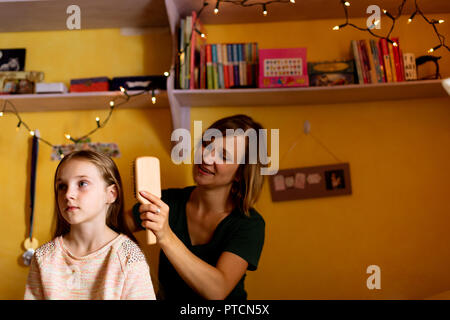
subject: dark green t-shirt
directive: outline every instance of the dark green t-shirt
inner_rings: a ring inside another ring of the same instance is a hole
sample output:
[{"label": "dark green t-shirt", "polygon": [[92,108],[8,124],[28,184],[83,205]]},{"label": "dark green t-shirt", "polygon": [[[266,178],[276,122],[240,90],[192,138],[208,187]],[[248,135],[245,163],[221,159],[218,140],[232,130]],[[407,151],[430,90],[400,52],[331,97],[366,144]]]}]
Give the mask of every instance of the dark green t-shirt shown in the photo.
[{"label": "dark green t-shirt", "polygon": [[[261,215],[254,209],[250,209],[250,217],[236,209],[223,219],[215,229],[210,243],[192,246],[187,226],[186,205],[195,186],[191,186],[181,189],[171,189],[163,190],[161,199],[169,206],[169,224],[172,230],[190,251],[198,257],[211,265],[215,267],[221,254],[225,251],[231,252],[239,256],[248,262],[248,270],[256,270],[264,242],[265,228],[265,222]],[[204,299],[188,286],[178,274],[161,250],[159,265],[159,285],[160,289],[159,296],[164,299],[189,300],[197,300]],[[244,287],[245,273],[226,299],[231,300],[244,300],[248,297]],[[139,209],[139,203],[132,207],[136,223],[141,224]]]}]

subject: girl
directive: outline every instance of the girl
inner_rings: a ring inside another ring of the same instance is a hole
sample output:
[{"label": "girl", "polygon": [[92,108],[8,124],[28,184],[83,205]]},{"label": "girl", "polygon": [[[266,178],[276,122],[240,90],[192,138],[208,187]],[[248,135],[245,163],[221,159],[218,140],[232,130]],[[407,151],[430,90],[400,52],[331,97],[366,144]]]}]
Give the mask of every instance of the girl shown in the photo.
[{"label": "girl", "polygon": [[[242,134],[225,138],[226,129],[256,130],[256,137],[262,126],[243,114],[218,120],[209,128],[220,130],[224,140],[214,141],[218,146],[221,141],[223,146],[234,145],[234,150],[222,148],[208,152],[208,142],[202,145],[203,156],[202,163],[193,165],[193,176],[196,186],[179,189],[163,190],[161,199],[149,193],[140,193],[152,203],[133,206],[136,228],[140,225],[154,232],[161,248],[159,268],[159,287],[158,298],[167,299],[224,299],[241,300],[246,299],[247,294],[244,288],[245,270],[256,270],[264,241],[265,223],[262,217],[253,207],[261,191],[264,179],[259,170],[264,166],[260,163],[249,164],[249,138]],[[245,164],[238,160],[237,155],[242,154],[245,149]],[[260,149],[262,141],[257,140]],[[230,159],[233,163],[224,163]],[[218,161],[220,155],[222,161]]]},{"label": "girl", "polygon": [[144,255],[135,242],[135,239],[124,223],[123,208],[123,193],[120,175],[114,162],[107,155],[85,150],[71,153],[60,162],[55,173],[54,183],[57,217],[54,239],[37,249],[32,261],[26,286],[25,299],[155,299],[149,268]]}]

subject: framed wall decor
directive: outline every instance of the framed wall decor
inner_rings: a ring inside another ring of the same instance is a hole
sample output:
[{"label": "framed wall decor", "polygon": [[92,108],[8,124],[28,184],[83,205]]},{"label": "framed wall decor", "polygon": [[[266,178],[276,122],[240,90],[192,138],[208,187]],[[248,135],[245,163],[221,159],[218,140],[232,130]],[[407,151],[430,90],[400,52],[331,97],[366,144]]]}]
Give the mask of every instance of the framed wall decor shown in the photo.
[{"label": "framed wall decor", "polygon": [[270,188],[273,202],[325,197],[347,195],[352,194],[350,171],[349,163],[340,163],[320,166],[299,168],[279,170],[277,174],[270,177]]}]

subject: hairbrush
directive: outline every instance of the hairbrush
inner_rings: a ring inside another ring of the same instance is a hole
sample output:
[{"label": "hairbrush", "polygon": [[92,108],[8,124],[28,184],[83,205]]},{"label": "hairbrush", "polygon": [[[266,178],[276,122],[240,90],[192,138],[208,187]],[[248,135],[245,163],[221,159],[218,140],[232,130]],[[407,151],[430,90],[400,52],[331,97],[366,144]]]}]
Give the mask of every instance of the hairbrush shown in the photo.
[{"label": "hairbrush", "polygon": [[[141,196],[139,192],[146,191],[160,198],[161,197],[160,168],[159,159],[155,157],[143,156],[135,159],[134,163],[133,177],[134,175],[134,191],[136,199],[142,204],[147,204],[151,203],[148,200]],[[151,231],[147,229],[147,244],[156,244],[156,238],[155,234]]]}]

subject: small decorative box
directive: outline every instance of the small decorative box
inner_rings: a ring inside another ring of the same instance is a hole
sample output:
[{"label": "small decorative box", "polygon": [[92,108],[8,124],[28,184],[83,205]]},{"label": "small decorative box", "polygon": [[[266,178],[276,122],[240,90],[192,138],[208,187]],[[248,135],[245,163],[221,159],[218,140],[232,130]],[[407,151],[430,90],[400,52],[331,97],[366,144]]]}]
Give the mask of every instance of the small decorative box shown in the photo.
[{"label": "small decorative box", "polygon": [[96,78],[73,79],[72,79],[70,83],[70,92],[81,92],[102,91],[109,91],[109,85],[110,79],[106,77],[98,77]]},{"label": "small decorative box", "polygon": [[311,86],[330,86],[350,84],[355,84],[355,71],[354,60],[349,60],[347,61],[329,61],[313,63],[308,63],[308,72]]},{"label": "small decorative box", "polygon": [[261,88],[286,87],[294,87],[309,86],[309,81],[307,71],[306,48],[289,48],[285,49],[259,49],[259,56],[260,65],[259,86]]},{"label": "small decorative box", "polygon": [[66,93],[69,91],[64,83],[36,83],[35,88],[35,92],[38,93]]},{"label": "small decorative box", "polygon": [[112,91],[116,90],[120,90],[120,86],[127,90],[144,90],[157,89],[166,90],[167,84],[167,76],[129,76],[127,77],[116,77],[112,79],[111,86]]}]

